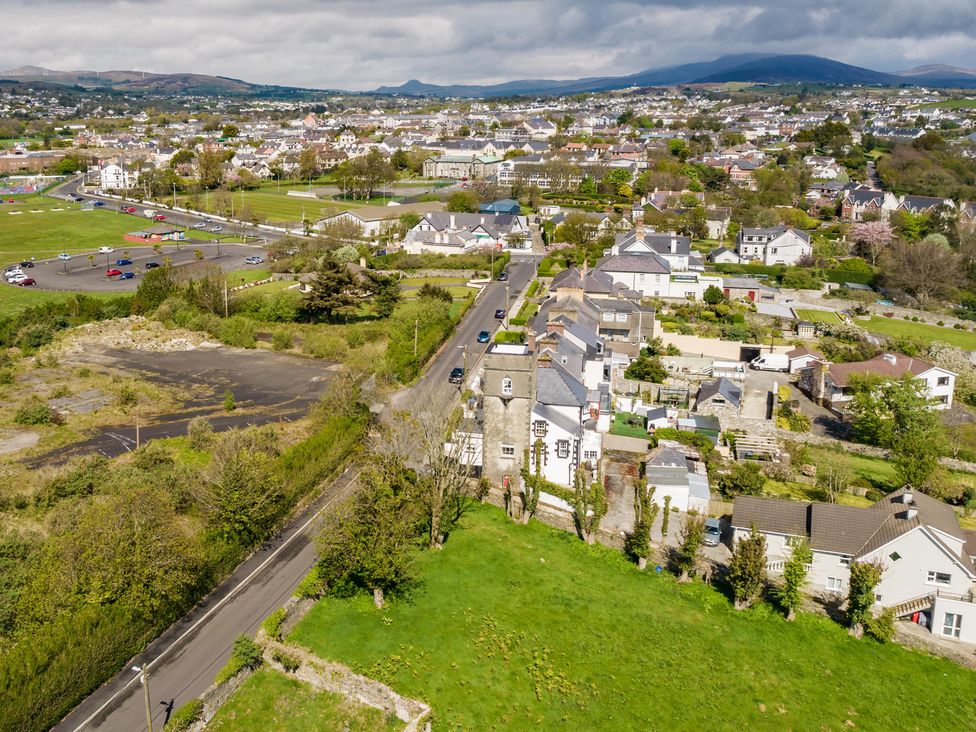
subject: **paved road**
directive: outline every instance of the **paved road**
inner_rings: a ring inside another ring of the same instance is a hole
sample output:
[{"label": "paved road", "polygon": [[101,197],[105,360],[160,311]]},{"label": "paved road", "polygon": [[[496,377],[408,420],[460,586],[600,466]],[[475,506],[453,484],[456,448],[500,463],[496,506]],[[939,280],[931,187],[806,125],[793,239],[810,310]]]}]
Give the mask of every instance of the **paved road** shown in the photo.
[{"label": "paved road", "polygon": [[[228,659],[234,639],[241,634],[254,633],[265,616],[284,602],[316,560],[312,541],[317,523],[311,519],[320,507],[331,508],[354,489],[351,472],[346,474],[327,488],[318,502],[294,521],[269,544],[238,568],[235,573],[184,619],[175,624],[110,681],[86,699],[54,728],[57,732],[93,731],[110,732],[140,732],[147,729],[142,691],[129,667],[149,662],[153,729],[160,730],[165,717],[163,703],[173,700],[176,709],[202,693]],[[463,350],[458,346],[468,345],[469,370],[473,370],[487,346],[476,343],[477,332],[494,324],[494,310],[505,307],[506,283],[491,282],[411,392],[407,403],[420,403],[436,394],[447,394],[457,388],[446,381],[451,368],[463,362]],[[534,257],[514,261],[509,267],[509,300],[513,303],[532,278],[537,263]],[[241,589],[237,589],[253,572],[253,579]]]}]

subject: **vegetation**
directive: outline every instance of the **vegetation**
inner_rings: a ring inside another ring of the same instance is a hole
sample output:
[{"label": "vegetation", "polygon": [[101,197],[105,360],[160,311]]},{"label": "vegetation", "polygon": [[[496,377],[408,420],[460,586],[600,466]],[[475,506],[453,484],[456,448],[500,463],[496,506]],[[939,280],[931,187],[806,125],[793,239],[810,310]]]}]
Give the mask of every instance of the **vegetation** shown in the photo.
[{"label": "vegetation", "polygon": [[[289,639],[392,685],[398,692],[432,704],[437,729],[546,729],[563,727],[568,719],[579,729],[602,730],[716,726],[715,700],[722,699],[723,713],[744,729],[841,728],[850,720],[882,729],[903,727],[907,718],[927,729],[951,729],[976,712],[972,694],[973,672],[949,661],[892,645],[857,643],[825,616],[800,613],[794,623],[784,623],[774,609],[763,603],[736,613],[723,593],[699,582],[679,585],[668,574],[642,573],[616,550],[583,545],[565,533],[531,521],[527,526],[512,523],[502,511],[484,506],[469,513],[441,552],[424,552],[416,560],[420,585],[407,601],[392,602],[378,614],[367,596],[323,598],[292,634]],[[903,678],[914,678],[916,694],[892,695],[889,690]],[[579,622],[595,614],[613,614],[613,624]],[[647,668],[655,669],[655,694],[647,695]]]},{"label": "vegetation", "polygon": [[732,467],[731,471],[720,476],[718,480],[718,486],[723,495],[730,497],[741,495],[757,496],[762,494],[767,479],[757,462],[736,462]]},{"label": "vegetation", "polygon": [[796,619],[796,611],[801,607],[803,596],[802,591],[807,579],[807,568],[812,562],[812,551],[809,545],[804,539],[792,545],[790,556],[783,568],[782,586],[776,591],[776,597],[781,606],[786,610],[786,619],[791,622]]},{"label": "vegetation", "polygon": [[880,581],[883,571],[883,566],[878,562],[866,562],[854,560],[850,565],[850,579],[847,612],[850,624],[850,634],[858,639],[862,636],[866,625],[872,617],[872,609],[875,602],[875,589]]},{"label": "vegetation", "polygon": [[765,587],[766,577],[766,537],[753,526],[749,536],[738,540],[735,545],[728,567],[728,579],[733,592],[735,610],[746,609],[759,599]]}]

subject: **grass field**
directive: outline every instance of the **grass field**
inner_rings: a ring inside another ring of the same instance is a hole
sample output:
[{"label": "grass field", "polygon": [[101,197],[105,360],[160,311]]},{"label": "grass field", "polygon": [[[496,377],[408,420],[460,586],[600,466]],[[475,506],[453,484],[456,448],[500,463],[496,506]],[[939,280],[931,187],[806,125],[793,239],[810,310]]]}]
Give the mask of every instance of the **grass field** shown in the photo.
[{"label": "grass field", "polygon": [[[79,293],[55,291],[46,291],[9,285],[0,283],[0,317],[12,315],[28,307],[49,302],[62,302]],[[106,299],[117,296],[117,293],[92,291],[80,294],[100,299]]]},{"label": "grass field", "polygon": [[926,108],[962,109],[976,108],[976,99],[952,99],[948,100],[926,103],[918,106],[919,109]]},{"label": "grass field", "polygon": [[644,439],[648,438],[647,430],[643,426],[643,418],[633,413],[620,411],[614,414],[610,430],[611,434]]},{"label": "grass field", "polygon": [[[296,223],[301,221],[303,216],[310,221],[314,221],[327,215],[367,205],[369,202],[337,201],[289,196],[284,188],[280,192],[269,187],[245,192],[243,198],[243,205],[260,219],[273,223]],[[209,213],[222,214],[226,212],[218,205],[219,197],[212,192],[209,196],[199,198],[195,209]],[[241,210],[242,195],[238,192],[226,196],[225,200],[233,199],[235,216]],[[180,206],[187,206],[190,197],[180,195],[178,202]]]},{"label": "grass field", "polygon": [[887,318],[880,316],[873,316],[865,321],[859,319],[854,322],[871,332],[894,337],[911,337],[926,343],[939,341],[968,350],[976,350],[976,333],[922,323],[918,323],[892,318]]},{"label": "grass field", "polygon": [[835,312],[812,309],[797,309],[795,312],[798,318],[814,323],[840,323],[841,319]]},{"label": "grass field", "polygon": [[[427,552],[418,559],[420,584],[410,596],[376,612],[369,597],[322,599],[292,634],[291,640],[386,682],[400,692],[433,705],[436,730],[545,729],[604,730],[840,730],[846,727],[869,730],[950,730],[963,728],[976,712],[976,674],[950,662],[898,647],[849,638],[845,629],[824,617],[802,613],[792,625],[766,604],[737,613],[723,594],[702,584],[678,585],[669,574],[641,573],[618,553],[599,546],[587,547],[571,535],[538,524],[514,525],[500,510],[481,505],[467,516],[440,552]],[[911,693],[896,693],[911,679]]]},{"label": "grass field", "polygon": [[253,674],[228,701],[207,726],[208,732],[239,732],[261,730],[280,732],[304,732],[308,730],[347,730],[351,732],[374,732],[402,729],[403,724],[394,719],[388,720],[380,710],[351,702],[338,695],[315,690],[310,686],[271,669],[262,669]]}]

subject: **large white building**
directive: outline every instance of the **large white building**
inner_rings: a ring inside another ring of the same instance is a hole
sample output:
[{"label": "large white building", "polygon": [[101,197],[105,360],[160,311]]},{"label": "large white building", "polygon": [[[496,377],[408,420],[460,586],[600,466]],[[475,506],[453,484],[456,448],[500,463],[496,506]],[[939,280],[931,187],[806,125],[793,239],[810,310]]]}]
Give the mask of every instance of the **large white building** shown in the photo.
[{"label": "large white building", "polygon": [[757,261],[765,265],[775,265],[780,264],[793,265],[803,257],[808,256],[813,252],[809,234],[791,227],[777,226],[770,228],[744,228],[739,231],[736,242],[736,253],[742,262]]},{"label": "large white building", "polygon": [[411,253],[424,253],[457,254],[492,247],[499,249],[531,249],[531,234],[526,216],[502,214],[432,212],[427,214],[404,237],[403,248]]},{"label": "large white building", "polygon": [[99,171],[100,177],[100,188],[103,190],[127,190],[135,184],[139,176],[139,171],[131,168],[124,164],[113,163],[109,163],[102,166]]}]

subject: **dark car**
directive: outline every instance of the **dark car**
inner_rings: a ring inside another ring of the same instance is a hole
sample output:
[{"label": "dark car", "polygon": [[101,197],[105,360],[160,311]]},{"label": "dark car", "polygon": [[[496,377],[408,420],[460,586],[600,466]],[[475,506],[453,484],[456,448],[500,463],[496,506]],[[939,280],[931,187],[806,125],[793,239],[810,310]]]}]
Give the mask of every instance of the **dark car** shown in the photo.
[{"label": "dark car", "polygon": [[496,309],[494,315],[495,319],[504,320],[506,316],[506,311],[503,309]]},{"label": "dark car", "polygon": [[498,281],[503,281],[503,282],[508,280],[508,273],[504,271],[503,271],[499,274],[498,279]]},{"label": "dark car", "polygon": [[36,285],[36,281],[32,278],[26,278],[15,283],[23,287]]},{"label": "dark car", "polygon": [[122,266],[131,265],[132,263],[131,259],[125,258],[119,258],[121,259],[117,259],[115,264],[118,266]]},{"label": "dark car", "polygon": [[19,263],[21,268],[34,268],[35,266],[34,262],[27,260],[28,261],[23,261]]},{"label": "dark car", "polygon": [[152,269],[159,268],[161,265],[157,262],[147,262],[145,265],[145,269]]},{"label": "dark car", "polygon": [[101,201],[94,201],[92,205],[95,207],[101,207],[105,206],[105,203]]},{"label": "dark car", "polygon": [[448,381],[452,384],[461,384],[463,380],[464,373],[464,369],[461,367],[454,367],[450,373]]},{"label": "dark car", "polygon": [[491,335],[488,330],[483,330],[478,333],[477,340],[480,343],[489,343]]},{"label": "dark car", "polygon": [[106,277],[112,277],[121,275],[122,271],[118,269],[113,268],[106,271]]},{"label": "dark car", "polygon": [[719,520],[714,518],[710,518],[706,520],[703,542],[706,546],[718,546],[721,540],[721,525]]},{"label": "dark car", "polygon": [[120,273],[119,280],[123,280],[132,279],[135,277],[135,273],[130,271]]}]

